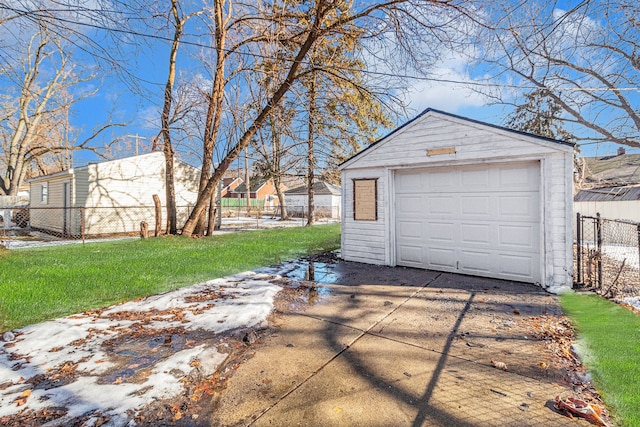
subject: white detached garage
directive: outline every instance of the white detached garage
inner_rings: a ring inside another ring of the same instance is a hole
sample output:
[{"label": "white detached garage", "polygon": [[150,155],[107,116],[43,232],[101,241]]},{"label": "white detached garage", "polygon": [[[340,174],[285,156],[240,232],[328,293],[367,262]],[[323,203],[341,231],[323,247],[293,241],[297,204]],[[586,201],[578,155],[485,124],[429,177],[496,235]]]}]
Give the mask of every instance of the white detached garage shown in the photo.
[{"label": "white detached garage", "polygon": [[554,292],[572,284],[572,144],[514,131],[435,110],[427,109],[419,116],[391,133],[341,165],[343,206],[342,231],[342,257],[347,260],[377,264],[406,266],[540,284]]}]

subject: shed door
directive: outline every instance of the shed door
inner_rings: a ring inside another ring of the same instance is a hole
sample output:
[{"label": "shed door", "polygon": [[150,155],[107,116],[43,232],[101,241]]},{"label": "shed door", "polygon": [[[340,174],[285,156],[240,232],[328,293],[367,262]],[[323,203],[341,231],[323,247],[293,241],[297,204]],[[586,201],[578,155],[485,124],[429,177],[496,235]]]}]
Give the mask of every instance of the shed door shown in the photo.
[{"label": "shed door", "polygon": [[540,254],[541,248],[540,163],[536,162],[433,168],[397,172],[395,177],[396,261],[398,265],[535,283],[541,280]]}]

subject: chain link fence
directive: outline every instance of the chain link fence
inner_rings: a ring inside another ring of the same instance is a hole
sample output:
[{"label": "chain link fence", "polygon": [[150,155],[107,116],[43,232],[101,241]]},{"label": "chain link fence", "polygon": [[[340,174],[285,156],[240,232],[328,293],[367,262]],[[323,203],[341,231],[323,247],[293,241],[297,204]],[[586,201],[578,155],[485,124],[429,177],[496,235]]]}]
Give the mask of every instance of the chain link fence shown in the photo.
[{"label": "chain link fence", "polygon": [[[47,239],[80,239],[131,236],[140,235],[142,222],[146,222],[150,236],[156,233],[156,206],[95,207],[91,208],[65,208],[57,207],[31,208],[27,206],[0,208],[0,237],[7,238],[29,237]],[[258,229],[292,226],[304,226],[307,222],[308,210],[306,206],[287,206],[289,219],[281,221],[281,206],[267,207],[260,205],[254,205],[249,209],[245,206],[218,206],[216,213],[221,211],[221,216],[217,220],[217,228],[223,231]],[[316,206],[316,223],[339,222],[339,206]],[[185,224],[194,206],[178,206],[176,210],[178,228]],[[163,207],[160,213],[158,234],[165,233],[166,212]]]},{"label": "chain link fence", "polygon": [[618,298],[631,297],[640,295],[640,223],[630,221],[601,218],[599,214],[595,216],[584,216],[578,213],[576,220],[576,242],[574,250],[575,270],[574,279],[576,287],[592,289],[604,296],[610,298]]}]

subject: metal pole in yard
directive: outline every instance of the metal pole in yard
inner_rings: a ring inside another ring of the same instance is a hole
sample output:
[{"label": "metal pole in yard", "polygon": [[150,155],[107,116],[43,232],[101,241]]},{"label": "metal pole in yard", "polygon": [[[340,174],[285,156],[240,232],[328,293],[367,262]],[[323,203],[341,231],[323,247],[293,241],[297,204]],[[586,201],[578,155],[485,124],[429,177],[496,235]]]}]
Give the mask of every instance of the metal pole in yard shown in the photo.
[{"label": "metal pole in yard", "polygon": [[85,241],[85,208],[80,208],[81,210],[80,212],[81,216],[80,221],[81,219],[81,232],[82,242],[84,245]]},{"label": "metal pole in yard", "polygon": [[598,285],[601,290],[602,286],[602,221],[600,213],[596,213],[597,223],[597,252],[598,256],[597,260],[598,272]]},{"label": "metal pole in yard", "polygon": [[[637,243],[638,247],[639,259],[640,261],[640,223],[638,223],[637,226]],[[640,270],[639,268],[639,272],[640,274]]]},{"label": "metal pole in yard", "polygon": [[581,276],[582,271],[581,264],[582,241],[581,230],[581,214],[577,212],[576,232],[576,258],[577,280],[576,285],[581,287],[582,283]]}]

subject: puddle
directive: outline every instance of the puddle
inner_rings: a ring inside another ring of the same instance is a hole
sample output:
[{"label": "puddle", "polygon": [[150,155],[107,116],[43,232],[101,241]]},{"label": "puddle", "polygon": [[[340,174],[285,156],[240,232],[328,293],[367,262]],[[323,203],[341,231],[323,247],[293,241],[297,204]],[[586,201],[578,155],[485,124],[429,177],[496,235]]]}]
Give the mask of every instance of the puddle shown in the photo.
[{"label": "puddle", "polygon": [[154,331],[153,335],[144,333],[137,336],[129,336],[124,339],[120,338],[106,344],[111,354],[111,361],[116,363],[117,367],[101,377],[98,383],[115,384],[123,382],[138,382],[143,381],[155,364],[161,360],[165,359],[184,349],[191,348],[202,343],[206,338],[200,331],[188,332],[181,330],[174,330],[161,333]]},{"label": "puddle", "polygon": [[330,264],[322,262],[299,261],[295,263],[295,268],[285,274],[285,277],[295,280],[302,281],[311,281],[320,284],[336,284],[340,276],[333,271],[335,264]]},{"label": "puddle", "polygon": [[288,309],[296,311],[302,310],[306,307],[320,303],[326,297],[332,294],[333,289],[325,285],[334,284],[338,283],[340,276],[333,271],[335,264],[322,262],[316,262],[305,260],[300,260],[293,263],[289,264],[289,270],[281,275],[287,279],[291,279],[284,291],[279,294],[280,302],[284,304]]}]

